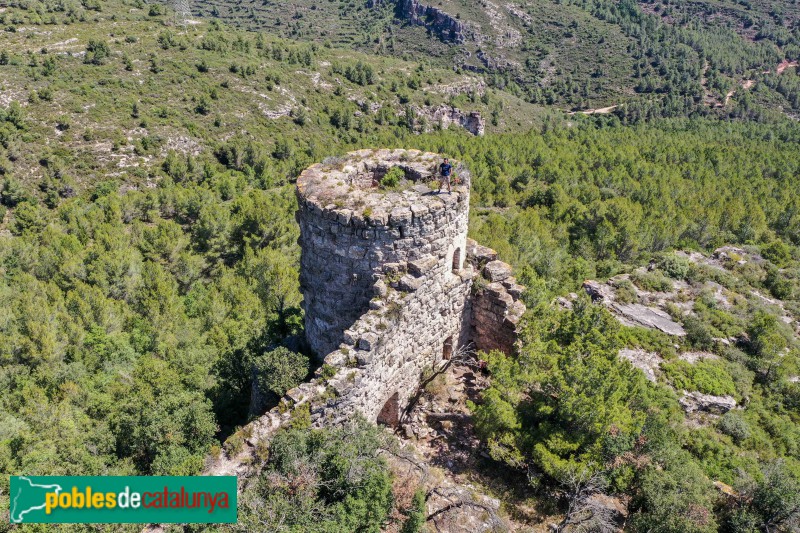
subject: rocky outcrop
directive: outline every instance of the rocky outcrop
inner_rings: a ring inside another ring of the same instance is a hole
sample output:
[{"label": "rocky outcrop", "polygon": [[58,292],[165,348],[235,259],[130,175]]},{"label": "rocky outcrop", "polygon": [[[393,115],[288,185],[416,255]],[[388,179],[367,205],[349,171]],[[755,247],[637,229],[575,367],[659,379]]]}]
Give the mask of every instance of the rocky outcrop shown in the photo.
[{"label": "rocky outcrop", "polygon": [[444,130],[454,124],[463,128],[475,136],[483,136],[485,132],[485,120],[480,113],[476,111],[470,112],[463,112],[459,109],[445,104],[433,107],[415,107],[414,109],[418,116],[425,117],[429,124],[437,126]]},{"label": "rocky outcrop", "polygon": [[639,326],[658,330],[671,335],[681,337],[686,335],[684,328],[679,323],[675,322],[668,313],[660,309],[639,304],[625,304],[613,303],[609,308],[622,323],[629,326]]},{"label": "rocky outcrop", "polygon": [[592,280],[586,280],[582,287],[595,303],[599,303],[606,306],[623,325],[644,327],[658,330],[671,335],[681,337],[687,335],[682,325],[673,320],[669,314],[661,309],[636,303],[621,303],[616,301],[614,287],[607,283],[602,283]]},{"label": "rocky outcrop", "polygon": [[423,4],[416,0],[398,0],[396,10],[398,18],[405,20],[413,24],[423,26],[444,40],[458,44],[462,44],[465,40],[464,33],[464,25],[459,20],[447,13],[435,7]]},{"label": "rocky outcrop", "polygon": [[621,358],[629,361],[631,365],[641,370],[649,381],[653,382],[657,382],[657,373],[660,372],[660,364],[664,361],[656,352],[649,352],[639,349],[626,349],[621,349],[618,355]]},{"label": "rocky outcrop", "polygon": [[723,414],[735,408],[737,404],[736,400],[731,396],[716,396],[693,391],[695,392],[684,392],[684,394],[679,400],[680,404],[687,413],[704,412],[714,414]]}]

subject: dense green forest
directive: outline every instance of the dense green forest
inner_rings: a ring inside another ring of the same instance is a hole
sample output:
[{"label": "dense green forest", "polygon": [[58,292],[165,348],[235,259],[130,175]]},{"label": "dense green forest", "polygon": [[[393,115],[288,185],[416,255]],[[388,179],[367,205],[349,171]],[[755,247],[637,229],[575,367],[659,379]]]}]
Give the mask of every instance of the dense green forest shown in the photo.
[{"label": "dense green forest", "polygon": [[[796,29],[765,25],[764,37],[731,50],[724,30],[692,25],[692,3],[674,3],[662,8],[686,24],[657,23],[636,4],[572,3],[568,8],[614,24],[636,51],[636,95],[613,113],[595,116],[567,115],[541,106],[570,100],[573,88],[547,89],[490,73],[483,78],[438,67],[440,60],[368,55],[320,42],[294,41],[232,29],[214,20],[183,28],[161,4],[84,1],[80,3],[13,3],[0,13],[0,288],[0,471],[4,474],[198,474],[208,458],[241,447],[239,428],[247,422],[254,367],[260,370],[261,387],[278,397],[314,370],[309,358],[278,345],[302,329],[293,179],[310,163],[360,147],[410,147],[440,152],[463,161],[473,173],[471,237],[497,250],[527,288],[523,346],[518,358],[486,353],[492,384],[473,408],[479,434],[496,469],[539,502],[556,502],[553,513],[575,518],[590,491],[625,497],[631,514],[626,527],[636,531],[796,531],[800,504],[800,393],[797,332],[781,317],[800,317],[800,128],[778,110],[797,109],[797,69],[764,75],[762,66],[797,57]],[[301,421],[278,437],[264,459],[264,470],[242,496],[239,529],[275,528],[263,516],[290,511],[289,531],[377,530],[388,523],[409,532],[420,529],[420,502],[398,509],[392,493],[392,475],[379,450],[387,446],[384,433],[363,423],[346,430],[312,431]],[[567,310],[555,303],[590,279],[606,279],[630,273],[625,293],[715,282],[733,303],[723,308],[709,293],[670,313],[688,332],[684,339],[619,324],[607,310],[578,296]],[[679,390],[733,396],[741,407],[703,425],[691,422],[679,405]],[[482,113],[488,122],[484,138],[436,124],[422,111],[443,105]],[[663,358],[663,376],[653,382],[617,355],[622,348],[648,349]],[[717,269],[689,261],[675,251],[710,253],[724,244],[740,246],[748,254]],[[714,112],[704,103],[702,77],[714,81],[719,98],[744,78],[756,80],[751,90]],[[712,353],[716,358],[691,365],[677,356],[686,350]],[[0,478],[0,519],[7,505],[8,476]],[[724,496],[713,482],[732,486],[737,496]],[[287,488],[312,478],[300,493]],[[768,11],[758,4],[756,22]],[[351,466],[360,477],[344,479]]]},{"label": "dense green forest", "polygon": [[[210,159],[203,163],[169,156],[156,188],[121,193],[105,183],[50,208],[9,178],[4,182],[3,201],[10,208],[9,236],[2,238],[3,297],[2,362],[3,470],[8,472],[189,474],[198,472],[223,435],[246,420],[252,365],[276,341],[299,328],[292,185],[264,190],[255,178]],[[525,298],[532,307],[531,336],[520,361],[493,360],[493,372],[503,398],[526,398],[522,390],[543,379],[576,387],[575,400],[536,434],[518,433],[530,423],[506,421],[491,410],[523,409],[516,417],[537,416],[528,403],[499,406],[490,401],[479,409],[490,442],[514,443],[498,459],[536,463],[554,480],[573,450],[586,450],[569,460],[584,464],[603,464],[603,443],[609,427],[620,428],[620,456],[642,433],[651,410],[661,412],[658,429],[670,433],[660,445],[697,460],[673,459],[683,467],[694,464],[713,478],[735,483],[738,469],[758,477],[760,460],[783,460],[778,476],[797,471],[797,430],[798,386],[785,378],[797,372],[795,351],[781,363],[782,372],[762,376],[763,354],[776,352],[769,346],[725,353],[735,367],[735,393],[749,398],[745,419],[751,436],[736,444],[720,429],[704,429],[683,435],[674,397],[664,390],[645,386],[640,375],[612,356],[623,345],[660,346],[669,342],[622,333],[605,311],[588,307],[562,318],[548,306],[552,296],[577,289],[585,277],[610,277],[673,247],[707,250],[724,243],[747,243],[774,251],[775,266],[722,281],[735,288],[745,280],[784,299],[788,309],[798,311],[800,295],[796,244],[800,226],[798,189],[795,184],[800,161],[791,129],[685,120],[633,128],[586,122],[571,127],[554,125],[540,132],[479,139],[457,132],[414,136],[399,128],[381,143],[436,149],[468,161],[474,176],[473,234],[511,260],[530,289]],[[598,420],[573,422],[592,425],[575,443],[560,434],[582,408],[580,387],[596,385],[597,376],[604,376],[610,400]],[[614,474],[615,491],[631,491],[647,481],[622,471]],[[590,344],[591,362],[554,371],[586,346]],[[536,409],[561,412],[548,400]],[[620,373],[619,382],[610,379],[607,366]],[[523,365],[524,371],[503,370],[508,364]],[[777,332],[785,347],[797,345]],[[552,451],[552,439],[568,439]],[[735,459],[741,446],[749,459]]]}]

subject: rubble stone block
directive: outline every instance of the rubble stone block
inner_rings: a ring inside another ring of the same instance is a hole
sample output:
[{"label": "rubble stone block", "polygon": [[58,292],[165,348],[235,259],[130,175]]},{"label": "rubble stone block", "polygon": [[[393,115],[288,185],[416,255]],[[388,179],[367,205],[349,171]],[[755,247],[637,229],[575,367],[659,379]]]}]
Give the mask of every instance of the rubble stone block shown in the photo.
[{"label": "rubble stone block", "polygon": [[495,260],[486,264],[483,270],[484,275],[490,282],[501,282],[512,276],[512,272],[511,268],[507,263]]}]

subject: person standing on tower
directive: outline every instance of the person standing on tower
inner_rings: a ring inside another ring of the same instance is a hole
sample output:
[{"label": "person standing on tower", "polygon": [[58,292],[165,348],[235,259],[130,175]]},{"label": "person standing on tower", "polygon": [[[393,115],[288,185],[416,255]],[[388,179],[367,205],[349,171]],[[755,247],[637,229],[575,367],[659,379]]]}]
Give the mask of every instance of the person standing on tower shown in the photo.
[{"label": "person standing on tower", "polygon": [[451,182],[452,166],[449,162],[449,158],[444,158],[443,162],[439,165],[440,177],[440,193],[445,184],[446,184],[449,193],[451,193]]}]

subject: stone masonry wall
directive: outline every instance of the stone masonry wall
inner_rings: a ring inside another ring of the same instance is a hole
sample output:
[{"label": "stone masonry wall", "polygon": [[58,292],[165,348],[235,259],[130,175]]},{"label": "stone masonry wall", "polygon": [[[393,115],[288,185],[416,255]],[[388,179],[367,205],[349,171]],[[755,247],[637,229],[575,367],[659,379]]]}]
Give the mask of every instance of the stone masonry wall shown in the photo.
[{"label": "stone masonry wall", "polygon": [[467,246],[468,258],[482,274],[482,283],[476,286],[472,300],[471,327],[471,336],[477,350],[485,351],[498,350],[510,355],[514,352],[517,336],[517,328],[526,307],[520,299],[524,288],[517,283],[508,264],[497,260],[497,253],[493,250],[479,245],[470,239]]}]

